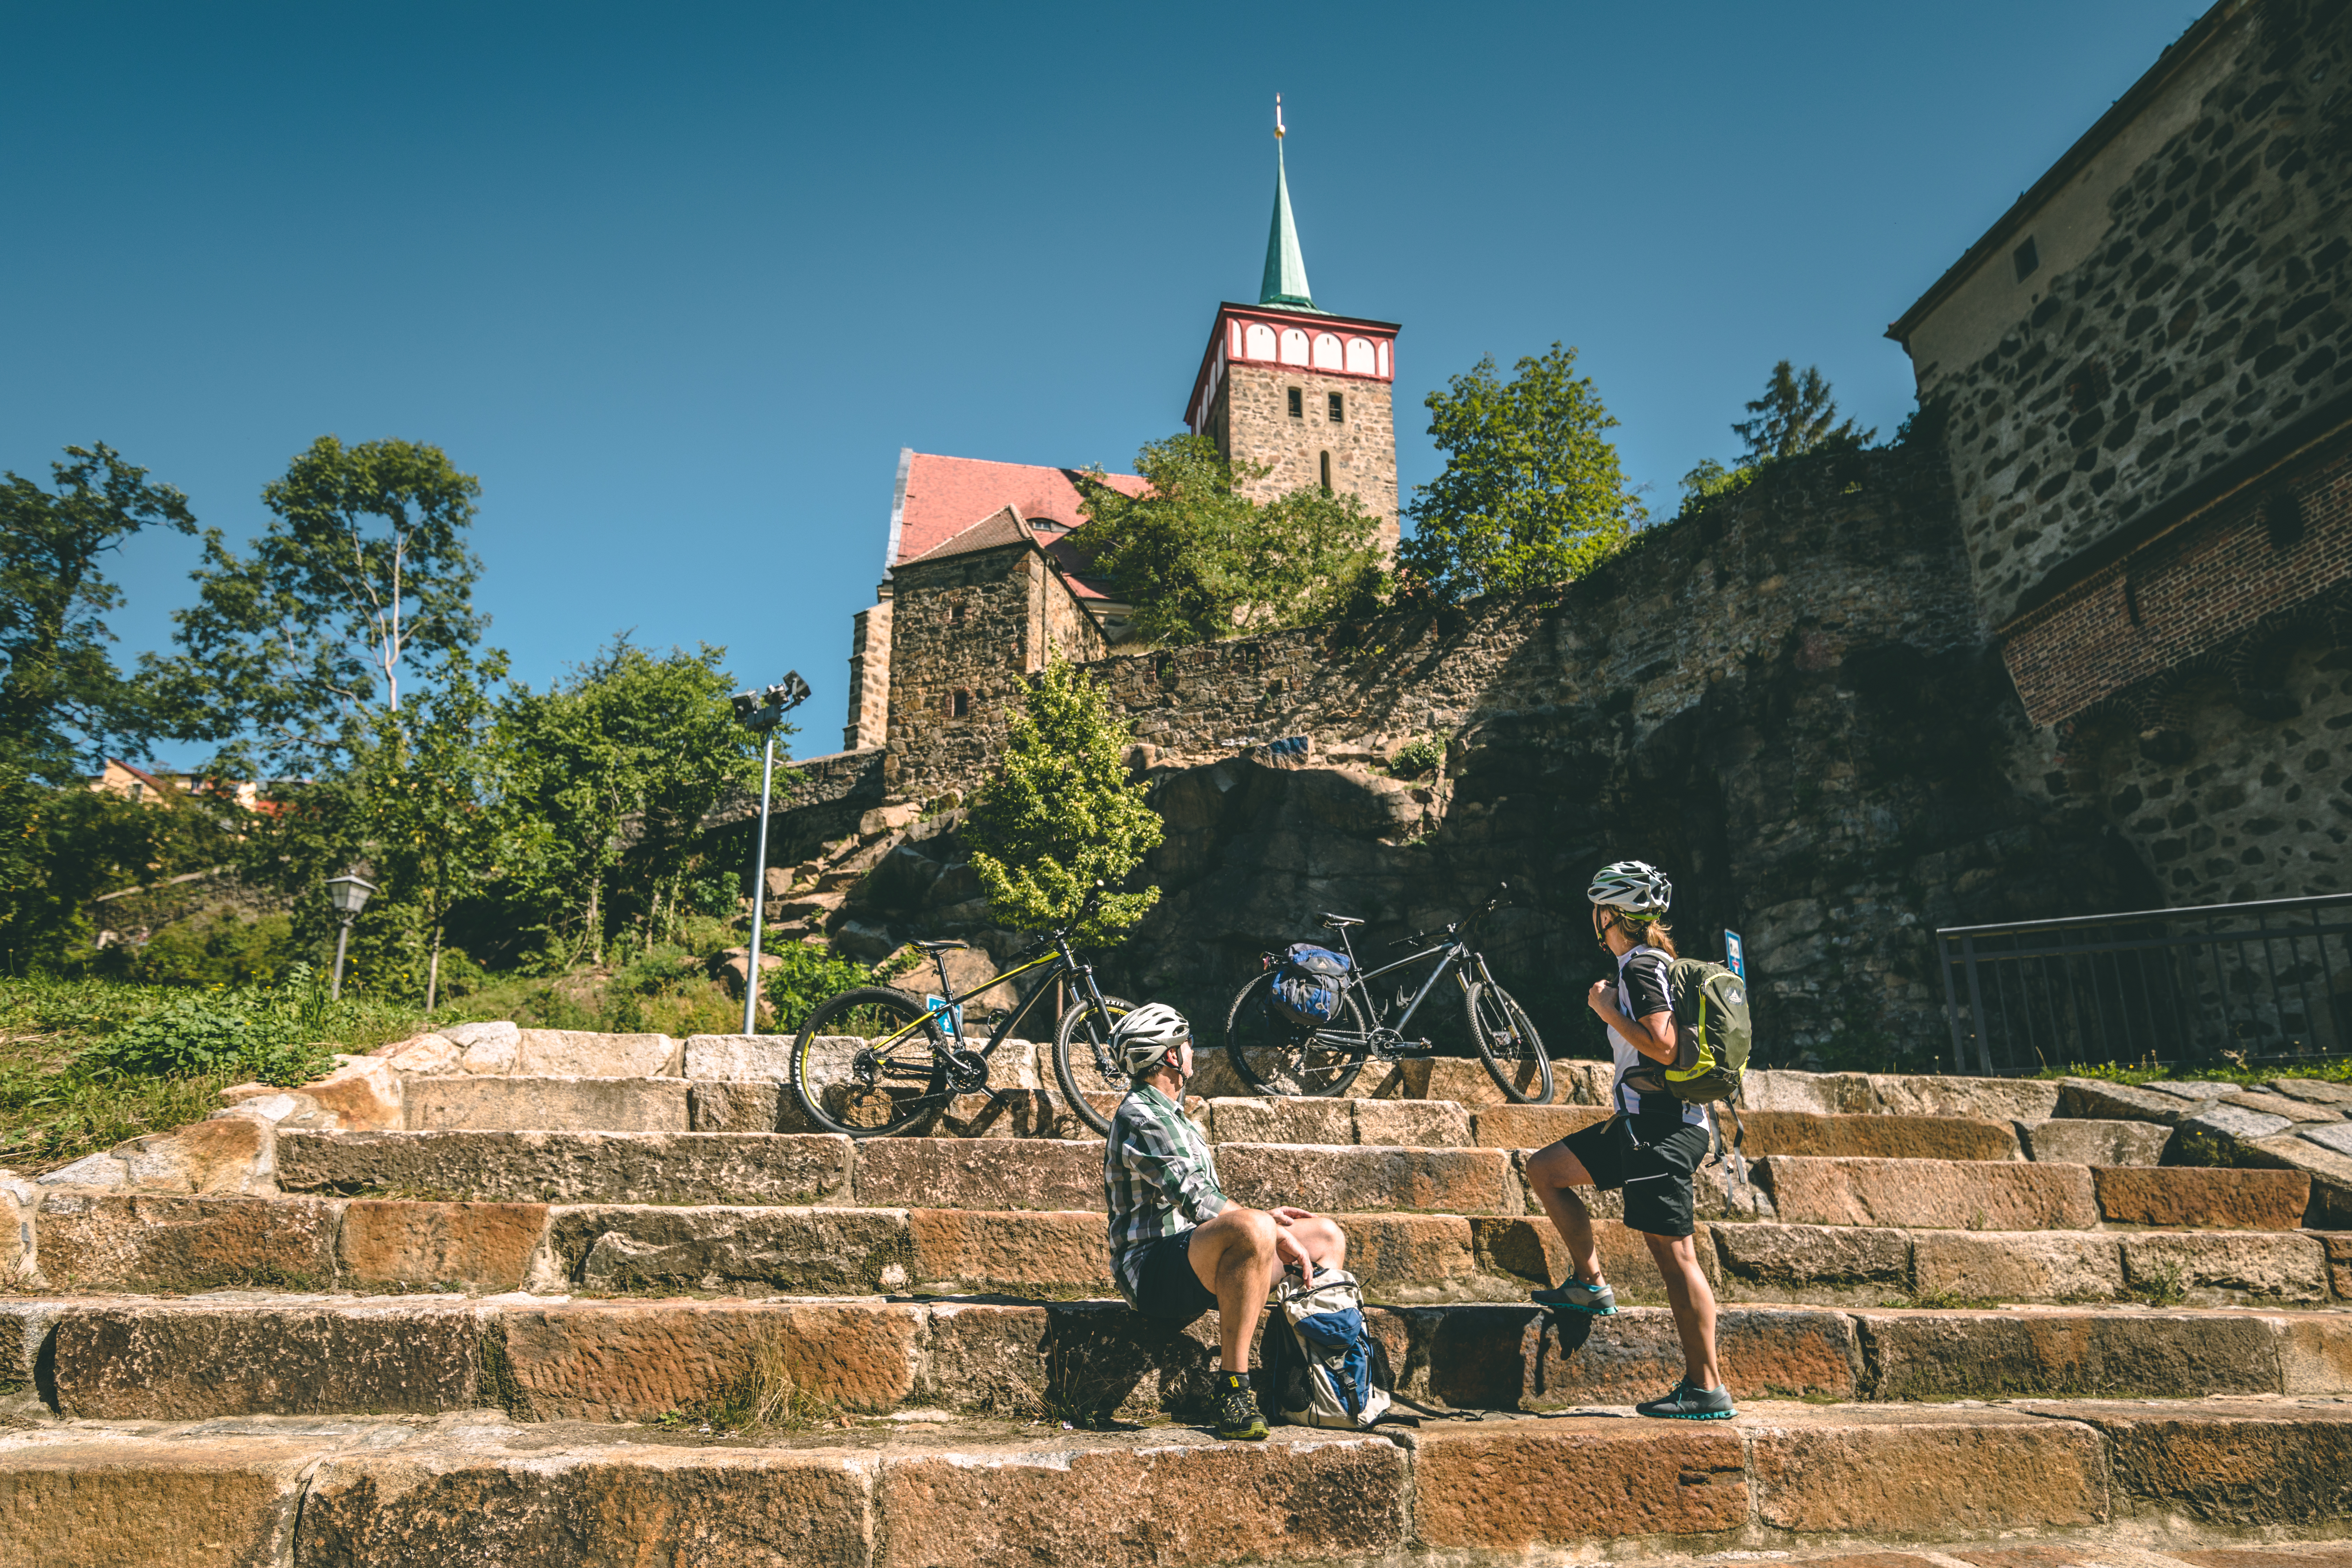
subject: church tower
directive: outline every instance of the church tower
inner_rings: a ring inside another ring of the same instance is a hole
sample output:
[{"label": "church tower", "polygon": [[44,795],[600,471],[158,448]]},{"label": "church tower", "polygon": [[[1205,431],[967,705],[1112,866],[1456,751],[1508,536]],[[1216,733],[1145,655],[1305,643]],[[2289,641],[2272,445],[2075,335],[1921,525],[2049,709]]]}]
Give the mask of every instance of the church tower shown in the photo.
[{"label": "church tower", "polygon": [[1271,470],[1245,491],[1260,501],[1313,484],[1354,494],[1381,521],[1381,539],[1392,554],[1399,539],[1399,500],[1391,395],[1396,323],[1335,315],[1319,309],[1312,299],[1287,186],[1282,143],[1286,134],[1277,97],[1276,114],[1277,165],[1274,208],[1259,300],[1255,306],[1228,301],[1220,306],[1185,416],[1192,433],[1212,436],[1226,458],[1265,464]]}]

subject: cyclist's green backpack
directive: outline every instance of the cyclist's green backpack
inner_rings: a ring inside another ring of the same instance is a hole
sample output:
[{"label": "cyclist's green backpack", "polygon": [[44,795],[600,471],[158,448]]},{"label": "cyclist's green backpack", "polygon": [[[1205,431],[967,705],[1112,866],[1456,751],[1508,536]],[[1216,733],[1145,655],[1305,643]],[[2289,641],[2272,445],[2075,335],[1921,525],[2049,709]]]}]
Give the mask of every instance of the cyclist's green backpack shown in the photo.
[{"label": "cyclist's green backpack", "polygon": [[1749,1057],[1752,1031],[1745,981],[1722,964],[1694,958],[1675,958],[1667,964],[1667,983],[1679,1039],[1676,1062],[1663,1074],[1667,1091],[1685,1102],[1730,1102],[1738,1095]]}]

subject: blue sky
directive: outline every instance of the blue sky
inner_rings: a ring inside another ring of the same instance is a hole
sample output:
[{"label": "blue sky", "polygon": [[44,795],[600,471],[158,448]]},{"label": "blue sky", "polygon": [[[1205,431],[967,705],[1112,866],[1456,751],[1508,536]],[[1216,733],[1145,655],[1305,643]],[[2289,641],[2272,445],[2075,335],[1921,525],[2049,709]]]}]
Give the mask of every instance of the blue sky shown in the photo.
[{"label": "blue sky", "polygon": [[[1420,398],[1473,363],[1573,343],[1614,415],[1626,468],[1666,511],[1692,463],[1737,449],[1727,427],[1780,357],[1823,367],[1847,411],[1890,432],[1912,405],[1907,361],[1882,331],[2199,14],[2178,0],[1983,0],[1960,7],[1874,4],[1245,6],[112,4],[1,7],[0,467],[43,479],[63,445],[104,440],[189,493],[201,520],[242,541],[264,523],[258,490],[317,435],[431,440],[482,479],[479,599],[523,679],[543,683],[623,627],[649,646],[720,642],[747,684],[797,668],[814,687],[797,752],[838,746],[850,613],[873,599],[899,447],[1015,461],[1126,467],[1141,442],[1175,431],[1217,300],[1255,298],[1272,190],[1271,97],[1284,93],[1294,204],[1318,303],[1399,322],[1400,471],[1406,489],[1436,472]],[[116,565],[131,602],[114,620],[124,657],[166,643],[195,546],[140,539]]]}]

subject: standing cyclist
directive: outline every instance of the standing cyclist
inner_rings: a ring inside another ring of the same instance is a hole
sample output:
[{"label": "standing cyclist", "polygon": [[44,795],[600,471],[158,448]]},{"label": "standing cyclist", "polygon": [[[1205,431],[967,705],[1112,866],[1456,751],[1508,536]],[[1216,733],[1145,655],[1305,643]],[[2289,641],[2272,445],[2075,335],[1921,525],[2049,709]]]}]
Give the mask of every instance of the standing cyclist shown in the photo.
[{"label": "standing cyclist", "polygon": [[1716,1359],[1716,1301],[1696,1255],[1693,1173],[1709,1152],[1710,1135],[1706,1110],[1666,1093],[1660,1068],[1675,1063],[1678,1041],[1666,970],[1675,952],[1664,917],[1673,891],[1665,874],[1640,860],[1626,860],[1603,868],[1589,889],[1595,935],[1616,959],[1617,978],[1594,983],[1587,1002],[1609,1027],[1615,1066],[1612,1118],[1561,1139],[1530,1157],[1528,1181],[1566,1245],[1573,1272],[1567,1282],[1532,1295],[1542,1305],[1602,1317],[1616,1312],[1613,1292],[1602,1278],[1589,1210],[1573,1187],[1623,1191],[1624,1224],[1642,1234],[1664,1284],[1685,1361],[1685,1377],[1669,1394],[1634,1407],[1643,1415],[1686,1419],[1728,1419],[1735,1411]]},{"label": "standing cyclist", "polygon": [[1209,1143],[1182,1110],[1183,1084],[1194,1071],[1190,1026],[1181,1015],[1164,1004],[1149,1004],[1126,1016],[1114,1028],[1110,1043],[1133,1082],[1107,1133],[1104,1167],[1112,1269],[1124,1297],[1134,1309],[1160,1322],[1188,1323],[1213,1306],[1219,1311],[1222,1345],[1216,1432],[1227,1440],[1263,1439],[1268,1433],[1249,1379],[1249,1350],[1260,1311],[1279,1272],[1287,1266],[1312,1274],[1345,1266],[1346,1237],[1333,1221],[1293,1206],[1257,1211],[1231,1203],[1221,1189]]}]

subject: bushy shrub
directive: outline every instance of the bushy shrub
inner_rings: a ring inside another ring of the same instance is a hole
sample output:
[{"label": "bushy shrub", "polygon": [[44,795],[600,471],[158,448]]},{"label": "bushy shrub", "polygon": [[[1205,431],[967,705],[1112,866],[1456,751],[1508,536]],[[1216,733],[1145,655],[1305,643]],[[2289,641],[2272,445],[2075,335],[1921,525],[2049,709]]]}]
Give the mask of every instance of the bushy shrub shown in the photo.
[{"label": "bushy shrub", "polygon": [[82,1058],[86,1066],[122,1075],[177,1078],[229,1075],[278,1084],[299,1084],[331,1069],[331,1052],[317,1040],[324,1022],[327,994],[306,965],[296,965],[281,986],[205,991],[176,997],[106,1037]]},{"label": "bushy shrub", "polygon": [[219,914],[208,920],[182,921],[164,927],[144,944],[110,946],[102,956],[101,972],[136,983],[215,986],[268,985],[290,965],[296,947],[291,918],[280,914],[248,921],[231,914]]},{"label": "bushy shrub", "polygon": [[798,942],[790,942],[774,953],[782,963],[763,975],[763,994],[774,1010],[772,1026],[777,1032],[797,1032],[818,1004],[841,991],[877,983],[873,971]]},{"label": "bushy shrub", "polygon": [[1444,763],[1445,743],[1435,737],[1423,737],[1407,742],[1398,750],[1390,762],[1390,774],[1400,779],[1412,779],[1434,773]]}]

